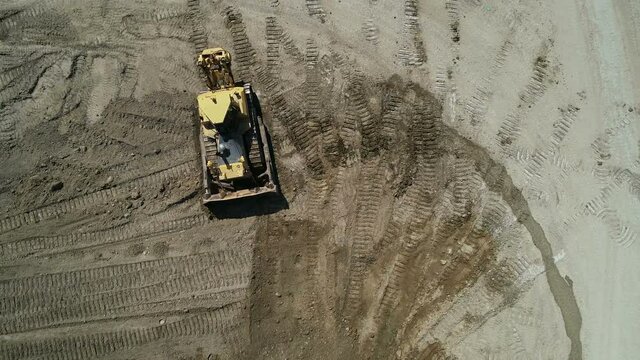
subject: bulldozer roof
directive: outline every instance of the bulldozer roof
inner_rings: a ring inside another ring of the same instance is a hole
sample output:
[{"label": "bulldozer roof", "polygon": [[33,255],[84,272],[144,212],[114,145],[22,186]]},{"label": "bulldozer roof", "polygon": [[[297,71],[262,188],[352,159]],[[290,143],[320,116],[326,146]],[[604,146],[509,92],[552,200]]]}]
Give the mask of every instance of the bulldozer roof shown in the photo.
[{"label": "bulldozer roof", "polygon": [[201,116],[202,116],[204,121],[208,121],[214,124],[222,124],[224,120],[232,100],[238,102],[243,113],[247,111],[243,107],[243,102],[242,98],[244,89],[241,87],[235,87],[233,88],[207,92],[200,94],[197,98]]}]

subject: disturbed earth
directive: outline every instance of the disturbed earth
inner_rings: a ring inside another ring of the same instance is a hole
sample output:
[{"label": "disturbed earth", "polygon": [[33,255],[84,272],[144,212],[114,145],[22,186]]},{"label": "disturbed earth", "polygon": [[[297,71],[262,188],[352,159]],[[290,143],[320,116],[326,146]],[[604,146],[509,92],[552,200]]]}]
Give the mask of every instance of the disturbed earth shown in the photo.
[{"label": "disturbed earth", "polygon": [[[558,65],[550,38],[539,41],[535,54],[523,62],[523,86],[514,92],[514,104],[494,132],[495,151],[457,127],[457,120],[479,127],[490,121],[491,89],[523,33],[498,38],[483,68],[483,78],[464,106],[464,115],[453,115],[449,102],[456,102],[456,80],[466,76],[457,63],[464,61],[464,10],[477,15],[483,5],[473,1],[441,3],[443,43],[449,45],[447,66],[439,71],[428,70],[430,42],[425,44],[417,1],[399,2],[391,20],[366,20],[343,32],[331,27],[340,5],[323,6],[321,1],[264,1],[254,6],[227,1],[96,1],[52,0],[39,2],[11,1],[0,5],[0,303],[0,359],[508,359],[582,359],[581,314],[571,278],[561,274],[549,237],[530,209],[530,193],[523,193],[500,158],[509,152],[527,160],[525,181],[539,182],[545,167],[564,163],[556,156],[581,107],[577,100],[557,110],[545,152],[520,152],[524,120],[549,88],[558,85]],[[235,79],[249,81],[257,91],[272,139],[282,197],[252,199],[213,209],[203,207],[195,97],[205,87],[194,61],[200,50],[221,45],[232,52]],[[361,3],[371,19],[395,6],[381,0]],[[379,59],[360,52],[348,38],[350,32],[381,55]],[[430,74],[434,81],[425,82],[412,72]],[[385,21],[397,23],[385,38]]]}]

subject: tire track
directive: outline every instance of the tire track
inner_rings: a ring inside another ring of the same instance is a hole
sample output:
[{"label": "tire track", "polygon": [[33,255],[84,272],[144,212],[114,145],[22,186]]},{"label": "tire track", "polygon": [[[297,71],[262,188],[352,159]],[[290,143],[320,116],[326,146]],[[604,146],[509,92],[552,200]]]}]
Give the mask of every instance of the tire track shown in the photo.
[{"label": "tire track", "polygon": [[569,104],[565,109],[560,109],[561,115],[559,119],[553,125],[554,129],[551,135],[550,143],[545,149],[541,150],[536,149],[530,157],[529,161],[525,167],[524,172],[527,183],[531,183],[535,179],[540,179],[542,168],[549,159],[554,159],[558,153],[561,145],[564,139],[570,130],[576,118],[579,108]]},{"label": "tire track", "polygon": [[251,69],[256,61],[256,52],[251,44],[247,35],[245,25],[243,22],[242,15],[238,9],[232,6],[229,6],[224,9],[223,14],[225,19],[226,27],[229,28],[232,36],[233,47],[235,52],[234,57],[236,66],[236,70],[239,76],[239,80],[249,82],[251,78]]},{"label": "tire track", "polygon": [[460,17],[460,5],[459,0],[446,0],[445,4],[445,8],[447,12],[449,21],[449,25],[451,33],[451,39],[456,55],[458,52],[458,44],[460,41],[460,34],[459,32],[461,15]]},{"label": "tire track", "polygon": [[380,140],[379,129],[380,125],[378,119],[374,116],[369,108],[367,96],[365,88],[365,75],[358,71],[351,77],[351,86],[349,91],[350,97],[350,102],[354,109],[353,113],[356,117],[356,127],[359,128],[362,136],[362,149],[364,157],[375,154],[379,148],[379,138]]},{"label": "tire track", "polygon": [[[337,166],[343,158],[345,154],[342,150],[342,146],[335,119],[335,115],[325,112],[321,112],[319,118],[319,123],[321,140],[322,152],[324,156],[332,166]],[[318,75],[321,82],[325,82],[332,77],[335,68],[331,56],[325,55],[320,59]],[[334,89],[334,83],[329,83],[331,85],[322,87],[322,94],[326,96],[327,92],[332,92]]]},{"label": "tire track", "polygon": [[403,99],[399,91],[395,87],[389,91],[385,92],[385,96],[383,106],[383,111],[381,123],[381,137],[387,146],[388,147],[390,146],[397,136],[398,126],[400,122],[400,110],[403,100]]},{"label": "tire track", "polygon": [[313,137],[317,138],[320,133],[319,125],[322,114],[320,95],[320,81],[318,69],[319,52],[316,44],[312,39],[308,39],[306,44],[305,61],[305,73],[304,96],[306,109],[305,110],[305,123]]},{"label": "tire track", "polygon": [[280,39],[281,43],[286,54],[298,61],[303,61],[304,57],[302,52],[295,43],[290,34],[283,29],[282,32],[282,36]]},{"label": "tire track", "polygon": [[422,35],[418,19],[418,0],[404,0],[403,34],[402,45],[398,52],[398,59],[403,66],[421,66],[426,60],[426,51],[423,44]]},{"label": "tire track", "polygon": [[480,80],[480,84],[475,88],[473,93],[469,99],[465,102],[465,110],[470,117],[472,124],[476,125],[481,123],[484,119],[487,109],[487,102],[493,95],[493,90],[496,86],[495,81],[501,70],[509,53],[513,49],[513,44],[509,36],[502,44],[496,53],[491,65],[489,73]]},{"label": "tire track", "polygon": [[188,0],[187,5],[189,15],[191,22],[191,35],[190,39],[193,44],[196,55],[199,55],[202,51],[208,47],[208,39],[203,25],[204,19],[201,12],[200,5],[200,0]]},{"label": "tire track", "polygon": [[362,26],[362,29],[365,40],[369,42],[374,45],[377,45],[379,41],[378,40],[380,31],[373,18],[368,18]]},{"label": "tire track", "polygon": [[617,245],[624,247],[629,247],[634,244],[637,239],[638,234],[620,219],[616,211],[610,208],[606,207],[599,211],[596,215],[599,218],[606,224],[609,237],[615,241]]},{"label": "tire track", "polygon": [[121,243],[143,238],[157,237],[161,235],[189,229],[207,224],[209,220],[206,215],[197,215],[166,221],[154,221],[147,225],[128,224],[112,229],[101,231],[37,237],[24,239],[7,243],[0,244],[0,257],[7,258],[16,258],[23,257],[33,254],[37,256],[49,256],[79,249],[85,250],[91,248]]},{"label": "tire track", "polygon": [[368,258],[371,254],[373,242],[373,232],[378,216],[379,208],[377,204],[382,195],[383,187],[383,174],[377,159],[372,159],[361,164],[361,168],[360,179],[364,179],[363,183],[356,196],[356,204],[357,212],[354,231],[353,229],[353,240],[350,251],[350,256],[348,276],[348,283],[344,308],[345,314],[349,317],[353,316],[358,309],[362,287],[362,283],[364,279]]},{"label": "tire track", "polygon": [[325,10],[324,9],[321,4],[320,0],[305,0],[306,7],[308,12],[309,16],[317,18],[323,23],[325,22],[326,14]]},{"label": "tire track", "polygon": [[536,104],[547,88],[544,83],[548,76],[548,70],[549,64],[544,56],[540,56],[536,60],[533,67],[533,73],[528,83],[525,87],[519,94],[520,102],[516,109],[507,116],[500,126],[496,139],[501,146],[505,155],[508,156],[510,145],[514,143],[520,135],[521,123],[531,107]]},{"label": "tire track", "polygon": [[129,187],[145,188],[159,184],[167,180],[187,176],[196,172],[193,162],[189,162],[129,181],[126,186],[120,186],[97,191],[89,194],[76,197],[66,201],[49,205],[20,214],[11,216],[0,220],[0,233],[13,230],[25,225],[35,224],[54,217],[74,211],[83,210],[95,205],[107,202],[111,199],[121,196],[129,191]]},{"label": "tire track", "polygon": [[[4,313],[14,313],[12,306],[18,306],[19,302],[15,302],[10,299],[22,296],[27,297],[36,296],[37,300],[27,301],[36,308],[38,303],[50,301],[49,296],[55,293],[59,297],[66,293],[72,297],[121,289],[138,287],[142,284],[155,283],[166,281],[168,277],[177,274],[191,274],[209,267],[221,267],[221,271],[225,269],[250,269],[250,255],[235,251],[221,251],[194,255],[190,255],[116,265],[58,273],[54,273],[24,278],[19,278],[0,281],[0,288],[4,300],[0,305]],[[73,293],[68,292],[70,287],[74,289]]]},{"label": "tire track", "polygon": [[314,127],[308,124],[301,111],[291,108],[284,96],[284,93],[275,93],[272,99],[272,106],[275,116],[284,127],[295,148],[303,154],[306,160],[307,167],[310,171],[313,178],[319,179],[325,171],[317,148],[317,138],[313,131]]},{"label": "tire track", "polygon": [[2,316],[2,325],[0,325],[0,334],[9,334],[61,326],[66,324],[81,323],[99,321],[107,317],[113,319],[147,315],[149,310],[156,313],[161,312],[175,312],[183,309],[175,307],[176,304],[186,305],[187,309],[196,307],[196,303],[189,301],[191,296],[205,292],[218,292],[226,290],[244,289],[248,286],[249,278],[249,268],[235,269],[228,273],[223,273],[216,267],[211,268],[203,268],[189,275],[171,278],[166,281],[138,287],[110,292],[97,293],[80,297],[74,297],[53,303],[43,304],[36,309],[27,313],[19,314],[13,313],[8,316]]},{"label": "tire track", "polygon": [[279,26],[275,17],[267,17],[266,22],[266,29],[265,29],[267,48],[266,50],[267,62],[266,70],[268,75],[268,80],[263,81],[266,90],[270,92],[274,91],[280,82],[279,79],[279,74],[281,69],[280,48],[280,43],[283,36],[283,29]]},{"label": "tire track", "polygon": [[61,360],[100,357],[119,351],[166,339],[215,334],[230,342],[229,346],[236,347],[238,343],[233,334],[243,321],[244,303],[235,303],[215,309],[208,310],[192,316],[187,316],[181,320],[149,328],[140,328],[133,330],[122,330],[110,332],[78,335],[71,336],[64,338],[52,338],[27,342],[11,343],[0,346],[0,352],[3,358],[12,359],[43,358]]}]

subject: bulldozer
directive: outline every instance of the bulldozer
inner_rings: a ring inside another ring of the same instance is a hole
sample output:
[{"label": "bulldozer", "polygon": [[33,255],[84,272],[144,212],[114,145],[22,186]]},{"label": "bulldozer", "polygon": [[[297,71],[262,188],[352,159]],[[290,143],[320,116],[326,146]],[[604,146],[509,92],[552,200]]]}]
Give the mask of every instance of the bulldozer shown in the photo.
[{"label": "bulldozer", "polygon": [[231,69],[231,53],[221,48],[204,49],[197,59],[197,64],[203,72],[208,90],[197,95],[198,114],[200,125],[200,142],[202,162],[204,194],[203,199],[204,204],[278,192],[269,144],[268,130],[263,121],[257,96],[250,84],[242,81],[235,82]]}]

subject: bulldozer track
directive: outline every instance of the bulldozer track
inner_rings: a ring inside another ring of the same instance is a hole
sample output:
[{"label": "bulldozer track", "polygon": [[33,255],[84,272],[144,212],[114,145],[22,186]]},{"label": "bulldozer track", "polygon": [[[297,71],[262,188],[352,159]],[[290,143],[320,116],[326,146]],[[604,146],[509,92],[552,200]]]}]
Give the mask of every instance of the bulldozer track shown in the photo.
[{"label": "bulldozer track", "polygon": [[284,30],[283,29],[281,39],[281,43],[283,47],[285,53],[290,56],[299,61],[301,61],[305,58],[302,52],[291,37],[289,33]]},{"label": "bulldozer track", "polygon": [[573,105],[569,105],[566,109],[560,109],[561,116],[553,125],[554,129],[551,135],[551,139],[549,144],[544,150],[535,150],[531,156],[524,170],[525,177],[529,183],[530,182],[541,177],[541,172],[544,165],[551,159],[557,158],[556,156],[564,139],[570,130],[572,125],[576,119],[576,114],[579,109]]},{"label": "bulldozer track", "polygon": [[[174,306],[180,303],[175,301],[176,297],[188,299],[188,295],[214,291],[241,289],[248,287],[248,268],[241,269],[236,273],[222,274],[216,267],[204,268],[190,275],[171,278],[164,282],[128,289],[97,293],[80,297],[75,297],[52,303],[44,304],[29,312],[2,318],[1,335],[59,326],[70,323],[98,320],[108,317],[112,319],[135,316],[142,316],[150,312],[166,312],[182,310]],[[188,302],[188,308],[197,307],[193,302]]]},{"label": "bulldozer track", "polygon": [[499,74],[504,65],[506,59],[513,47],[512,39],[507,39],[502,44],[496,53],[490,68],[489,74],[481,79],[470,98],[465,102],[465,109],[471,118],[473,122],[478,124],[483,121],[487,110],[487,103],[493,94],[493,90],[496,86],[495,79]]},{"label": "bulldozer track", "polygon": [[[436,242],[443,238],[441,234],[438,234],[435,225],[425,227],[431,220],[433,216],[433,210],[437,203],[442,201],[442,197],[435,197],[429,193],[432,185],[419,171],[418,175],[419,179],[407,192],[406,203],[398,217],[400,221],[396,224],[407,224],[403,236],[399,236],[399,249],[387,276],[387,282],[383,290],[383,294],[376,311],[376,319],[378,324],[382,324],[390,309],[397,304],[400,288],[400,281],[404,275],[409,262],[414,256],[419,243],[425,241],[425,237],[429,232],[433,232],[431,241]],[[398,230],[391,229],[392,233],[385,236],[397,236]]]},{"label": "bulldozer track", "polygon": [[611,239],[615,241],[617,245],[624,247],[629,247],[637,240],[638,234],[632,229],[630,224],[626,224],[623,220],[621,220],[616,211],[607,207],[600,210],[596,215],[599,218],[603,220],[607,227],[607,230]]},{"label": "bulldozer track", "polygon": [[154,161],[149,163],[129,160],[109,166],[105,167],[103,171],[107,176],[111,175],[115,180],[115,185],[125,184],[135,179],[141,178],[167,169],[167,164],[170,168],[187,162],[194,159],[195,153],[193,149],[187,147],[179,146],[174,149],[164,149],[158,154],[154,154]]},{"label": "bulldozer track", "polygon": [[267,61],[266,71],[268,75],[268,80],[265,82],[267,91],[274,91],[279,84],[278,75],[280,72],[280,66],[281,62],[280,55],[280,42],[284,32],[277,22],[275,17],[271,16],[266,18],[266,25],[265,32],[267,47],[266,51]]},{"label": "bulldozer track", "polygon": [[208,217],[204,215],[197,215],[167,221],[159,220],[146,225],[128,224],[112,229],[102,231],[66,234],[62,235],[29,238],[7,243],[0,244],[0,257],[7,258],[26,256],[33,253],[50,255],[54,253],[61,253],[81,248],[86,249],[91,247],[111,245],[144,237],[148,238],[204,225],[209,222]]},{"label": "bulldozer track", "polygon": [[[184,116],[174,118],[172,123],[158,117],[128,113],[128,112],[115,108],[108,107],[103,116],[109,120],[109,126],[117,127],[121,129],[123,134],[120,138],[128,144],[145,145],[151,143],[160,141],[165,139],[175,143],[183,143],[190,135],[190,129],[186,126],[186,122],[181,123],[181,119],[190,119],[193,114],[185,112]],[[115,138],[118,137],[117,133],[113,135],[109,134],[114,131],[110,130],[105,135]],[[136,131],[150,133],[145,136],[140,136]]]},{"label": "bulldozer track", "polygon": [[461,157],[454,160],[453,168],[454,172],[453,201],[454,199],[454,216],[459,217],[465,217],[467,214],[468,203],[476,198],[474,192],[480,188],[482,184],[482,180],[480,176],[474,169],[475,163],[466,157],[461,156]]},{"label": "bulldozer track", "polygon": [[246,29],[242,17],[242,15],[238,9],[232,6],[229,6],[224,9],[223,14],[231,33],[234,51],[234,58],[238,66],[236,69],[240,80],[249,82],[251,78],[251,69],[256,61],[256,52],[251,43],[246,33]]},{"label": "bulldozer track", "polygon": [[373,45],[377,45],[379,41],[379,35],[380,31],[373,18],[369,18],[363,23],[362,28],[364,35],[365,40],[373,44]]},{"label": "bulldozer track", "polygon": [[316,139],[312,132],[312,128],[305,123],[303,114],[298,109],[294,110],[289,106],[283,94],[279,93],[274,95],[272,102],[272,107],[277,118],[287,131],[289,137],[296,148],[305,155],[307,167],[311,172],[312,176],[317,177],[321,176],[324,171],[322,161],[317,150]]},{"label": "bulldozer track", "polygon": [[326,13],[322,5],[320,0],[305,0],[305,2],[309,16],[319,18],[323,23],[326,16]]},{"label": "bulldozer track", "polygon": [[403,103],[403,100],[398,91],[393,90],[385,99],[381,123],[381,136],[388,145],[396,138],[397,128],[400,121],[400,110]]},{"label": "bulldozer track", "polygon": [[445,3],[445,8],[447,12],[449,20],[449,26],[451,33],[451,40],[453,43],[453,47],[457,49],[459,47],[458,44],[460,41],[460,35],[459,31],[461,15],[460,17],[461,12],[459,0],[447,0]]},{"label": "bulldozer track", "polygon": [[[66,201],[45,206],[41,208],[25,212],[21,214],[11,216],[0,220],[0,232],[4,232],[13,230],[25,225],[37,223],[63,214],[88,208],[94,205],[104,203],[129,191],[126,186],[119,186],[98,191],[71,199]],[[190,174],[195,172],[194,162],[189,162],[171,168],[160,171],[144,177],[135,179],[126,184],[129,186],[141,188],[150,186],[161,183],[166,180]]]},{"label": "bulldozer track", "polygon": [[422,40],[421,31],[418,19],[418,0],[405,0],[404,5],[403,30],[405,38],[403,39],[401,47],[398,52],[398,59],[402,65],[420,67],[426,60],[426,54]]},{"label": "bulldozer track", "polygon": [[354,107],[354,112],[358,119],[362,136],[362,148],[366,151],[373,152],[378,148],[379,134],[379,122],[372,114],[369,108],[364,86],[364,75],[358,72],[352,78],[353,83],[351,89],[352,103]]},{"label": "bulldozer track", "polygon": [[304,93],[306,109],[305,108],[306,126],[308,127],[312,137],[316,138],[320,136],[320,117],[322,116],[320,95],[319,91],[320,85],[319,73],[317,67],[318,66],[319,54],[317,46],[312,39],[308,39],[306,44],[305,61],[305,88]]},{"label": "bulldozer track", "polygon": [[58,273],[51,273],[38,276],[0,281],[0,288],[4,297],[8,302],[1,305],[11,304],[9,298],[30,294],[39,293],[44,295],[59,292],[67,292],[70,286],[75,286],[75,292],[71,296],[139,286],[141,281],[152,282],[161,282],[166,280],[166,276],[173,274],[186,273],[193,273],[209,266],[213,267],[222,266],[221,271],[225,269],[249,269],[249,255],[233,251],[219,251],[221,252],[205,253],[132,263]]},{"label": "bulldozer track", "polygon": [[200,4],[200,0],[188,0],[187,5],[189,16],[191,20],[191,34],[190,39],[193,44],[195,52],[198,55],[205,49],[208,47],[208,39],[203,26],[203,18],[201,14]]},{"label": "bulldozer track", "polygon": [[240,324],[244,306],[240,302],[194,315],[185,317],[181,320],[149,328],[70,336],[66,338],[54,338],[14,344],[0,345],[0,353],[4,358],[12,359],[40,358],[45,356],[49,359],[61,360],[99,357],[119,351],[161,340],[178,337],[214,334],[226,338],[228,333],[233,336],[229,339],[233,347],[234,338],[232,333]]},{"label": "bulldozer track", "polygon": [[35,88],[39,80],[53,65],[59,61],[62,56],[59,52],[48,51],[50,52],[44,52],[40,55],[29,61],[24,65],[25,69],[17,68],[15,69],[3,79],[3,85],[0,94],[0,104],[6,103],[17,98],[28,96]]},{"label": "bulldozer track", "polygon": [[519,94],[520,102],[517,108],[507,116],[500,126],[496,139],[502,147],[505,154],[507,154],[511,144],[515,142],[520,135],[521,127],[521,123],[531,107],[537,103],[546,90],[545,82],[547,78],[547,69],[549,65],[548,61],[544,57],[539,57],[535,62],[530,79],[525,87]]},{"label": "bulldozer track", "polygon": [[361,171],[359,178],[368,180],[358,192],[356,199],[356,206],[358,210],[356,218],[356,225],[353,235],[354,236],[350,251],[350,256],[348,276],[348,285],[344,308],[348,316],[353,315],[359,304],[363,281],[365,274],[367,259],[372,250],[373,240],[373,230],[378,217],[379,208],[376,204],[382,195],[383,185],[383,176],[377,160],[372,160],[362,164]]}]

